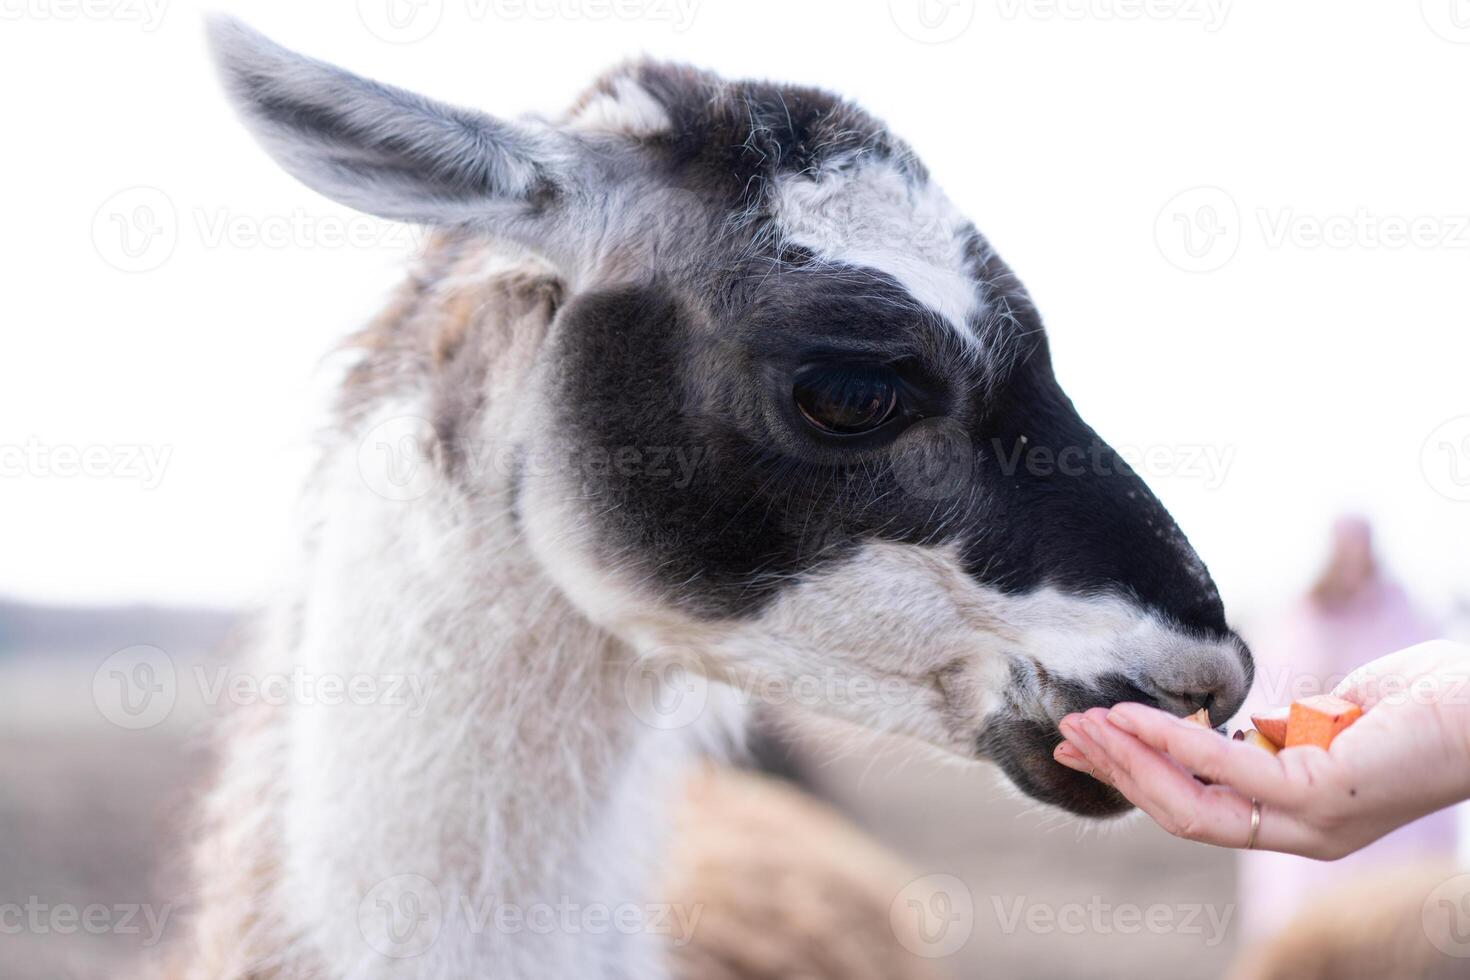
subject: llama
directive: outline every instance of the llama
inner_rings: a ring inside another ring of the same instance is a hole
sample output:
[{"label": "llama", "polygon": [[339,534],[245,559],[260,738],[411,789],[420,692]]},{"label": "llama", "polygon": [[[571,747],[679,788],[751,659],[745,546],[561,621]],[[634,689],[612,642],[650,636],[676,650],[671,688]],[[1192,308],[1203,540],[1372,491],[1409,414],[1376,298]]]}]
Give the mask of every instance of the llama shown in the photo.
[{"label": "llama", "polygon": [[[694,769],[737,746],[751,700],[794,699],[839,722],[916,739],[965,760],[990,759],[1032,798],[1090,818],[1127,809],[1115,791],[1052,761],[1061,714],[1129,698],[1223,720],[1240,705],[1253,670],[1206,570],[1157,499],[1080,418],[1055,381],[1039,316],[1021,285],[900,140],[860,109],[818,90],[722,79],[687,67],[637,62],[607,74],[561,119],[504,120],[434,102],[288,51],[232,20],[213,20],[209,34],[226,89],[249,128],[282,167],[320,193],[359,210],[435,229],[392,305],[362,333],[308,494],[299,575],[264,622],[255,652],[261,667],[348,678],[418,677],[433,692],[425,711],[388,703],[296,703],[235,718],[196,864],[200,891],[191,977],[673,977],[669,932],[654,921],[675,800]],[[633,928],[589,928],[590,911],[631,908]],[[572,907],[549,928],[532,928],[534,915]]]}]

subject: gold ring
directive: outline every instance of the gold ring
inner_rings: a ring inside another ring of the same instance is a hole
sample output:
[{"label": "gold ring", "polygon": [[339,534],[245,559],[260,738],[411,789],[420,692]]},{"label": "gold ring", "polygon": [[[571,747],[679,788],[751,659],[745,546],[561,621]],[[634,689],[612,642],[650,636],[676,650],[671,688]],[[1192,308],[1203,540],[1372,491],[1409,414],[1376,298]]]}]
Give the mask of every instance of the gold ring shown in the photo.
[{"label": "gold ring", "polygon": [[1261,808],[1259,802],[1253,797],[1250,803],[1252,803],[1250,828],[1247,841],[1245,845],[1245,849],[1253,849],[1255,844],[1261,821]]}]

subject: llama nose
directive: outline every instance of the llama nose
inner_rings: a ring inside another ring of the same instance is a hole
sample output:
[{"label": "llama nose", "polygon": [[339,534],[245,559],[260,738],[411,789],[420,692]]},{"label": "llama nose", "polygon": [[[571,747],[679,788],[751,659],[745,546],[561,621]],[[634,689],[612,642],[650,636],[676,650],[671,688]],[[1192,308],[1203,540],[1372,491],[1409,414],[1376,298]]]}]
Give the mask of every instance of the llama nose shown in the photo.
[{"label": "llama nose", "polygon": [[1243,704],[1253,676],[1253,663],[1248,649],[1241,643],[1237,651],[1232,644],[1219,646],[1194,666],[1187,679],[1181,678],[1172,683],[1152,685],[1152,692],[1161,709],[1183,716],[1206,709],[1213,724],[1220,725],[1233,716]]}]

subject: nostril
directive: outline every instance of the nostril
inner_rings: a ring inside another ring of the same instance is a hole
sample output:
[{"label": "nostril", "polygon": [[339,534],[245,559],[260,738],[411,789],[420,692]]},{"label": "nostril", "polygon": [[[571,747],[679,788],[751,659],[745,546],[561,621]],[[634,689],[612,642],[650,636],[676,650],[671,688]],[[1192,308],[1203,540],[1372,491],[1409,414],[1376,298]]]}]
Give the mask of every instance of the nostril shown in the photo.
[{"label": "nostril", "polygon": [[1212,719],[1217,721],[1215,709],[1220,700],[1220,692],[1216,689],[1197,691],[1183,691],[1161,690],[1159,700],[1165,702],[1163,706],[1174,711],[1182,716],[1192,714],[1202,709],[1208,710]]},{"label": "nostril", "polygon": [[1240,708],[1245,696],[1245,686],[1233,681],[1227,681],[1207,688],[1183,690],[1160,689],[1158,699],[1164,708],[1183,717],[1204,709],[1208,711],[1212,724],[1219,726],[1228,721]]}]

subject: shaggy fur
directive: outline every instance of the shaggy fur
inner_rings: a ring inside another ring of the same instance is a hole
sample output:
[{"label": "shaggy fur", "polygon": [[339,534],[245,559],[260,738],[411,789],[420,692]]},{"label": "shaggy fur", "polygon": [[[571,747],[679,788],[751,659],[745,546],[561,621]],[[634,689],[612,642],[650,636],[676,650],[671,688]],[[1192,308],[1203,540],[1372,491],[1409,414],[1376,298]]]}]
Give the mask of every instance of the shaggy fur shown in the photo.
[{"label": "shaggy fur", "polygon": [[[669,918],[650,914],[666,864],[674,838],[668,816],[694,762],[739,742],[746,705],[772,696],[875,729],[909,735],[967,759],[992,758],[1030,795],[1083,815],[1108,816],[1127,805],[1113,790],[1050,759],[1062,713],[1130,697],[1185,712],[1205,703],[1223,720],[1240,704],[1252,667],[1203,565],[1155,497],[1079,417],[1055,380],[1041,323],[1024,290],[903,144],[866,113],[826,93],[645,63],[608,75],[561,121],[505,121],[434,102],[297,55],[230,21],[211,30],[225,86],[263,147],[306,184],[357,208],[438,227],[412,277],[381,318],[352,342],[357,354],[304,505],[303,553],[255,652],[261,674],[304,672],[367,697],[300,700],[241,719],[230,738],[197,865],[202,893],[196,978],[559,977],[658,980],[671,970]],[[798,401],[800,387],[855,377],[883,386],[892,408],[858,433],[823,428]],[[879,921],[884,889],[860,874],[834,921]],[[634,909],[634,928],[587,927],[611,909]],[[579,912],[548,929],[524,924],[570,905]],[[408,704],[385,695],[407,678],[423,696]],[[727,908],[709,922],[759,921]]]}]

